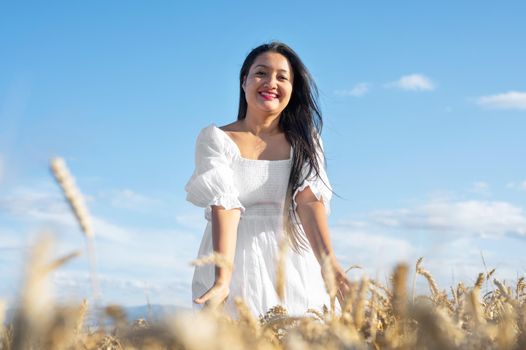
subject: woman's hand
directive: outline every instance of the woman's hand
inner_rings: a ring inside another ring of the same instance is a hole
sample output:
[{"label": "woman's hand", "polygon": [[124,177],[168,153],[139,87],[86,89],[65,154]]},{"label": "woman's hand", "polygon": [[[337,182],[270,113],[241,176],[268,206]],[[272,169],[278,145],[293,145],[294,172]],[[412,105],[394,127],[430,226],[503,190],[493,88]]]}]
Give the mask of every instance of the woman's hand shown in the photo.
[{"label": "woman's hand", "polygon": [[[351,289],[351,283],[347,277],[345,270],[343,269],[337,261],[335,256],[330,257],[325,257],[321,264],[321,273],[326,284],[327,283],[334,283],[336,288],[335,295],[338,300],[341,307],[343,308],[346,299]],[[324,264],[328,264],[328,266],[324,267]]]},{"label": "woman's hand", "polygon": [[201,296],[193,300],[197,304],[205,304],[205,307],[211,307],[213,308],[225,302],[228,296],[230,291],[229,287],[229,283],[216,281],[212,287],[206,292]]},{"label": "woman's hand", "polygon": [[346,274],[344,269],[339,265],[334,267],[335,279],[337,286],[338,290],[336,296],[340,304],[341,308],[343,308],[346,299],[351,289],[350,282]]}]

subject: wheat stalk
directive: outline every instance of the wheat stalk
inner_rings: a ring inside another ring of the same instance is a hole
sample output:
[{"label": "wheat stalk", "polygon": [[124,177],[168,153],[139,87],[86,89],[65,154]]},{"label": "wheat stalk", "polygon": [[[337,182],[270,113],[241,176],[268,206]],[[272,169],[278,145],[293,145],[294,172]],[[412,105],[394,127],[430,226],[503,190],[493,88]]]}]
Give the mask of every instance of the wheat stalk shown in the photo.
[{"label": "wheat stalk", "polygon": [[436,282],[433,278],[430,272],[424,269],[421,265],[423,258],[419,258],[417,262],[416,267],[416,274],[419,274],[426,278],[427,281],[431,291],[433,297],[436,298],[438,297],[440,293]]},{"label": "wheat stalk", "polygon": [[276,291],[280,301],[284,301],[285,292],[286,276],[286,257],[288,252],[289,246],[289,239],[286,237],[280,241],[279,248],[277,264],[276,279]]},{"label": "wheat stalk", "polygon": [[12,344],[13,349],[22,349],[29,348],[31,343],[35,340],[43,336],[45,332],[45,327],[50,321],[52,317],[53,306],[52,293],[52,286],[49,280],[47,272],[49,273],[48,262],[54,243],[53,239],[51,235],[43,235],[38,238],[36,243],[31,247],[27,262],[22,291],[20,297],[20,304],[14,319],[15,330],[13,335]]},{"label": "wheat stalk", "polygon": [[100,294],[99,286],[96,271],[96,259],[94,245],[93,243],[94,231],[92,227],[92,223],[84,198],[82,194],[76,185],[74,177],[71,174],[63,158],[59,157],[55,157],[50,160],[50,168],[53,175],[63,192],[65,197],[77,220],[86,238],[86,243],[87,247],[90,270],[92,290],[95,302],[95,306],[97,307]]},{"label": "wheat stalk", "polygon": [[395,326],[393,327],[392,336],[387,338],[393,340],[395,336],[397,338],[406,333],[407,297],[407,288],[406,284],[407,282],[408,266],[405,264],[398,264],[395,268],[393,276],[393,290],[392,305],[395,318]]},{"label": "wheat stalk", "polygon": [[367,302],[366,298],[369,285],[369,280],[367,277],[363,277],[359,287],[354,306],[353,307],[353,317],[357,332],[361,330],[364,322],[365,306]]},{"label": "wheat stalk", "polygon": [[80,255],[82,253],[79,251],[75,251],[53,261],[43,268],[43,273],[45,273],[52,272],[72,259]]},{"label": "wheat stalk", "polygon": [[3,328],[5,318],[6,308],[6,303],[4,300],[0,299],[0,335],[1,337],[1,332],[3,332]]},{"label": "wheat stalk", "polygon": [[259,323],[254,317],[252,313],[249,308],[243,300],[242,298],[236,297],[234,301],[236,308],[239,315],[239,318],[244,327],[248,328],[251,332],[257,336],[259,335],[260,331]]},{"label": "wheat stalk", "polygon": [[231,270],[233,269],[233,264],[223,255],[218,252],[213,251],[210,255],[200,257],[191,261],[189,265],[196,266],[201,266],[213,264],[220,268],[223,268]]},{"label": "wheat stalk", "polygon": [[479,273],[478,277],[472,290],[470,294],[470,301],[475,322],[480,325],[480,324],[484,324],[487,322],[483,316],[483,312],[480,300],[480,290],[483,284],[485,279],[484,277],[485,273]]},{"label": "wheat stalk", "polygon": [[92,238],[94,234],[90,217],[83,197],[76,185],[74,177],[70,173],[64,160],[59,157],[51,158],[51,170],[57,182],[60,186],[82,230],[88,238]]},{"label": "wheat stalk", "polygon": [[416,286],[416,277],[421,263],[423,259],[423,257],[419,257],[421,258],[418,258],[416,263],[415,266],[415,272],[413,276],[412,295],[412,302],[413,304],[415,300]]},{"label": "wheat stalk", "polygon": [[405,264],[400,264],[396,266],[393,276],[393,294],[392,301],[395,314],[402,319],[406,313],[407,293],[407,289],[406,284],[407,280],[408,266]]},{"label": "wheat stalk", "polygon": [[78,338],[81,335],[83,326],[84,326],[85,317],[88,309],[88,303],[87,299],[83,299],[78,311],[77,318],[75,324],[75,333]]},{"label": "wheat stalk", "polygon": [[526,286],[525,279],[524,277],[520,277],[517,282],[516,287],[516,299],[520,299],[520,298],[522,295]]},{"label": "wheat stalk", "polygon": [[334,270],[330,256],[327,254],[323,254],[322,259],[322,275],[325,285],[325,287],[328,293],[330,298],[331,308],[331,313],[334,314],[335,302],[336,295],[338,291],[337,283],[336,282],[336,278]]},{"label": "wheat stalk", "polygon": [[363,269],[363,267],[359,265],[352,265],[348,267],[345,271],[345,273],[347,273],[353,269]]}]

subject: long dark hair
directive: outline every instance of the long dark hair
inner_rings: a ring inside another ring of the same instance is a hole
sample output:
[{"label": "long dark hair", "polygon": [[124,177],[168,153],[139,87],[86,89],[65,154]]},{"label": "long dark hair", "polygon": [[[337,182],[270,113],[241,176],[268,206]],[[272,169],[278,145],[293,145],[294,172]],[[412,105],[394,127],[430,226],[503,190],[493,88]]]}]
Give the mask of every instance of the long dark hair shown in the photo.
[{"label": "long dark hair", "polygon": [[[299,230],[297,226],[300,222],[297,217],[296,212],[292,207],[292,196],[302,183],[314,173],[319,177],[321,160],[317,158],[320,154],[323,158],[325,164],[325,156],[321,150],[320,137],[323,125],[323,121],[318,101],[318,89],[311,75],[295,51],[284,43],[273,41],[254,48],[247,56],[240,70],[240,93],[238,115],[237,119],[241,120],[246,117],[247,109],[247,103],[244,90],[242,86],[252,64],[259,55],[266,52],[273,52],[281,54],[288,59],[293,71],[293,83],[292,94],[289,102],[279,117],[279,125],[293,149],[292,167],[288,183],[284,212],[284,229],[290,239],[294,250],[299,251],[309,246],[307,238]],[[302,178],[302,170],[303,166],[307,166],[306,176]]]}]

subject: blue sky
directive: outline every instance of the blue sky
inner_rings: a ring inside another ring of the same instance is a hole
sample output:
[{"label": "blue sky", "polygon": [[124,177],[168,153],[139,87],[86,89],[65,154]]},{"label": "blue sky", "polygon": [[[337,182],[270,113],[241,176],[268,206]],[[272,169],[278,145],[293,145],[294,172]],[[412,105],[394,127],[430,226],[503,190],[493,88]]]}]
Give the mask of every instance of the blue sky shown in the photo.
[{"label": "blue sky", "polygon": [[[413,262],[420,256],[444,289],[454,282],[472,283],[483,267],[481,255],[489,268],[497,268],[497,277],[511,282],[526,273],[526,136],[526,47],[520,44],[526,36],[524,1],[446,1],[336,2],[292,1],[273,6],[241,1],[149,2],[36,2],[0,3],[0,282],[0,298],[12,304],[17,294],[28,248],[41,232],[52,232],[56,239],[56,256],[84,247],[83,238],[48,170],[48,159],[56,154],[64,157],[85,196],[94,221],[99,275],[104,301],[133,305],[147,302],[190,307],[191,260],[196,253],[206,223],[201,209],[185,201],[184,185],[192,173],[195,139],[200,129],[213,122],[221,126],[236,119],[238,95],[237,75],[244,57],[255,46],[273,39],[284,41],[297,50],[319,85],[324,123],[323,134],[329,177],[336,193],[331,205],[330,227],[337,253],[344,265],[358,264],[365,268],[351,277],[358,278],[362,272],[383,280],[397,261]],[[51,276],[57,296],[64,301],[90,296],[87,258],[83,255]]]}]

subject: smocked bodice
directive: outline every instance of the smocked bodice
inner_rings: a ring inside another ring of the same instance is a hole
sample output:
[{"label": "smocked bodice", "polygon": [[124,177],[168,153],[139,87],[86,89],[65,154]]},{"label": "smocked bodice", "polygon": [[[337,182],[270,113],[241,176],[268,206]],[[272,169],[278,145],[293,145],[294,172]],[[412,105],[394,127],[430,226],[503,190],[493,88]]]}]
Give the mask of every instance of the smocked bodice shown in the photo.
[{"label": "smocked bodice", "polygon": [[244,216],[254,215],[265,216],[282,214],[291,167],[291,160],[270,161],[250,160],[239,157],[233,161],[232,165],[234,176],[234,183],[236,187],[244,190],[239,193],[238,197],[245,209]]}]

